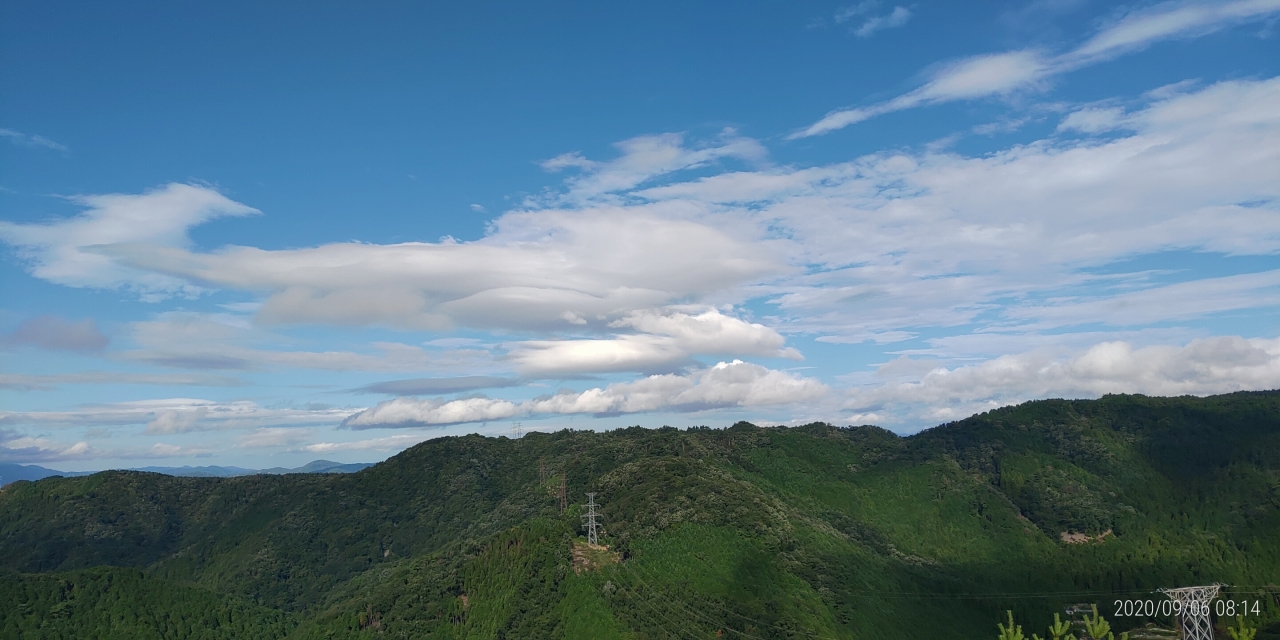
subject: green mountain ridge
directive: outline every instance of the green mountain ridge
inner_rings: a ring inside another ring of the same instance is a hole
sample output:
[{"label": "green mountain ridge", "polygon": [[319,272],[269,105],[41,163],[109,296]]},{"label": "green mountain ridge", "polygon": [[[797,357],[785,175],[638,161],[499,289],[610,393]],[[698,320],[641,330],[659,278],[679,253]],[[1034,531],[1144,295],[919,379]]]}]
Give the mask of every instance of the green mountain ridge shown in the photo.
[{"label": "green mountain ridge", "polygon": [[[1146,618],[1111,618],[1115,599],[1159,599],[1152,589],[1223,582],[1232,598],[1259,602],[1260,639],[1280,636],[1280,392],[1250,392],[1203,398],[1115,396],[1079,401],[1049,400],[1008,407],[903,437],[875,427],[754,427],[533,432],[518,440],[472,436],[432,439],[359,473],[196,478],[113,471],[88,476],[13,483],[0,492],[0,598],[20,604],[0,610],[0,635],[6,638],[71,638],[128,616],[112,608],[92,607],[78,594],[176,612],[166,619],[219,621],[211,630],[139,620],[93,637],[484,638],[993,638],[1007,608],[1028,628],[1042,629],[1068,603],[1096,602],[1118,631],[1148,623]],[[581,507],[586,492],[594,492],[604,519],[603,550],[587,548],[581,538]],[[1090,538],[1086,543],[1067,543],[1063,534]],[[559,508],[562,485],[570,505]]]}]

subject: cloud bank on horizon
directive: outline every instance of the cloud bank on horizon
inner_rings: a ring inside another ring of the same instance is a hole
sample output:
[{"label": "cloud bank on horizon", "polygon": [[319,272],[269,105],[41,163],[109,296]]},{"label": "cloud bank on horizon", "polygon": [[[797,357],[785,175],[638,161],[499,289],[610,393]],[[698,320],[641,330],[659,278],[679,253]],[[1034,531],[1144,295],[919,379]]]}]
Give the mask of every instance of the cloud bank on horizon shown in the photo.
[{"label": "cloud bank on horizon", "polygon": [[[817,137],[896,110],[1020,94],[1008,107],[1013,122],[1040,121],[1037,131],[980,151],[961,151],[955,137],[817,162],[774,159],[789,143],[753,138],[732,127],[707,136],[671,132],[616,141],[612,158],[570,151],[538,163],[555,184],[517,198],[476,237],[304,243],[226,234],[247,220],[272,218],[271,208],[204,183],[168,182],[135,192],[74,196],[69,216],[0,220],[0,240],[12,250],[11,266],[48,289],[133,305],[129,315],[9,311],[12,330],[0,338],[0,392],[21,400],[0,411],[0,461],[97,463],[101,461],[343,453],[358,457],[398,450],[434,435],[527,421],[529,426],[606,428],[655,418],[664,422],[875,423],[905,432],[1027,399],[1129,393],[1172,395],[1280,388],[1280,262],[1280,75],[1191,79],[1101,100],[1050,99],[1052,80],[1176,39],[1192,40],[1272,19],[1280,12],[1280,0],[1166,2],[1116,13],[1063,54],[1029,47],[943,62],[919,88],[873,106],[836,111],[787,138]],[[833,14],[858,39],[909,31],[922,9],[861,3]],[[74,401],[79,390],[99,387],[135,398]],[[36,354],[61,354],[35,367]]]}]

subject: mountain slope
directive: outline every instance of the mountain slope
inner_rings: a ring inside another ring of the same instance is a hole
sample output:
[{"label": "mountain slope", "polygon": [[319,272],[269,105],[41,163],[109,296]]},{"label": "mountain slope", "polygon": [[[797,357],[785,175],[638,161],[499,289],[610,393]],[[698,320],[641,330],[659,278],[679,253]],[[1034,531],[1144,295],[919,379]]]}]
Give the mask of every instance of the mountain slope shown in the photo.
[{"label": "mountain slope", "polygon": [[[726,430],[625,429],[612,432],[532,433],[517,441],[470,436],[429,441],[354,474],[187,478],[126,471],[13,484],[0,493],[0,566],[29,574],[0,580],[28,580],[103,565],[139,568],[149,579],[260,604],[290,625],[292,637],[355,637],[384,633],[421,637],[714,637],[717,631],[740,637],[914,638],[971,638],[989,635],[1000,612],[1012,608],[1040,628],[1065,604],[1088,600],[1110,612],[1108,595],[1219,581],[1239,586],[1238,597],[1262,597],[1269,619],[1280,619],[1280,393],[1241,393],[1202,399],[1111,396],[1095,401],[1040,401],[994,411],[903,438],[874,427],[759,428],[743,423]],[[607,553],[582,546],[577,505],[561,513],[557,494],[563,480],[571,504],[594,491],[605,517]],[[1083,544],[1066,543],[1063,535],[1098,538]],[[1115,620],[1120,629],[1146,621]]]}]

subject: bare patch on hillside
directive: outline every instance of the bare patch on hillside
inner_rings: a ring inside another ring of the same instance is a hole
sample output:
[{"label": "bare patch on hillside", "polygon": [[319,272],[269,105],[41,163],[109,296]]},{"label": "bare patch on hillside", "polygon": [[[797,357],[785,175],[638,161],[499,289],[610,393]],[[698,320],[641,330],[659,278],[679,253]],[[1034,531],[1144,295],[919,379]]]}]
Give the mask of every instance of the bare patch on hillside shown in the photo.
[{"label": "bare patch on hillside", "polygon": [[616,552],[610,551],[608,545],[593,545],[579,541],[574,541],[572,548],[572,562],[575,573],[595,570],[607,565],[614,564],[620,561],[620,555]]}]

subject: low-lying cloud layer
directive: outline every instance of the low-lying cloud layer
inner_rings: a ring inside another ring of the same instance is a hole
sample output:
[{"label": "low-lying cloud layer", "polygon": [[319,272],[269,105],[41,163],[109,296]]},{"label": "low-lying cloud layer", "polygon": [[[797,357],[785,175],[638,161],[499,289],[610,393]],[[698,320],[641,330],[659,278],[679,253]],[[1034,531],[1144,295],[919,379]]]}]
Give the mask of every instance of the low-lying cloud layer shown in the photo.
[{"label": "low-lying cloud layer", "polygon": [[0,411],[0,426],[29,426],[49,428],[85,427],[144,426],[147,434],[171,434],[198,431],[230,430],[275,426],[335,425],[360,409],[332,407],[302,407],[274,408],[264,407],[250,400],[220,401],[186,398],[170,398],[94,405],[61,411]]},{"label": "low-lying cloud layer", "polygon": [[[1132,393],[1166,396],[1219,394],[1237,391],[1280,388],[1280,339],[1249,339],[1227,336],[1190,341],[1186,346],[1155,345],[1137,348],[1126,342],[1102,342],[1080,353],[1065,356],[1048,348],[954,368],[937,367],[915,380],[888,384],[855,393],[845,407],[859,413],[914,414],[918,420],[946,420],[963,417],[973,412],[1013,403],[1029,398],[1064,397],[1097,397],[1110,393]],[[899,370],[906,363],[892,363]]]},{"label": "low-lying cloud layer", "polygon": [[713,308],[694,313],[675,308],[662,313],[650,310],[635,312],[608,324],[611,329],[630,329],[638,332],[607,339],[574,339],[527,341],[516,344],[509,355],[519,371],[531,376],[628,371],[650,372],[688,366],[696,355],[732,355],[803,359],[798,350],[784,347],[785,338],[774,329],[725,315]]},{"label": "low-lying cloud layer", "polygon": [[736,360],[721,363],[704,370],[685,375],[671,374],[654,375],[629,383],[618,383],[581,392],[565,391],[519,403],[482,397],[453,400],[401,398],[385,402],[348,418],[344,424],[356,429],[391,426],[421,426],[509,419],[519,416],[591,414],[619,414],[662,411],[686,412],[729,407],[753,407],[788,404],[816,399],[826,393],[827,387],[818,381]]}]

